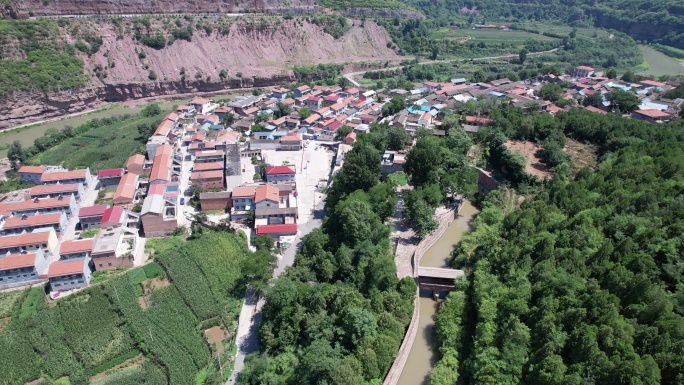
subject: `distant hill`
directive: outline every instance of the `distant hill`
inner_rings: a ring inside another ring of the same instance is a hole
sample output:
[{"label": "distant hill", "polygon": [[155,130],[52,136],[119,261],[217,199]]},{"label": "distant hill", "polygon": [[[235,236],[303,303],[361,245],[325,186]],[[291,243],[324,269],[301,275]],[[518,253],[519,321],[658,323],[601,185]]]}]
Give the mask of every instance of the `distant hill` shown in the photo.
[{"label": "distant hill", "polygon": [[402,0],[407,4],[425,13],[428,17],[437,19],[470,18],[475,22],[499,20],[555,21],[573,25],[594,25],[598,27],[614,29],[626,33],[637,40],[644,40],[684,48],[684,3],[678,0],[661,0],[657,1],[639,0],[578,0],[571,2],[559,0],[438,0]]}]

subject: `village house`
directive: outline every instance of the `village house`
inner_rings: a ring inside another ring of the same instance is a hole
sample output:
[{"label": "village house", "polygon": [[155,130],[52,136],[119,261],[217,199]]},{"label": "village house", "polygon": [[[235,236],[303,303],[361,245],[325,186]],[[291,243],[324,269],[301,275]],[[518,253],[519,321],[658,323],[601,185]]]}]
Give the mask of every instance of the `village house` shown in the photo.
[{"label": "village house", "polygon": [[78,259],[89,258],[92,252],[94,243],[94,238],[87,238],[89,239],[75,240],[63,241],[60,246],[59,251],[59,260],[71,260]]},{"label": "village house", "polygon": [[481,126],[487,126],[494,122],[494,120],[486,117],[480,116],[466,116],[464,119],[465,123],[471,125],[483,127]]},{"label": "village house", "polygon": [[51,291],[64,291],[86,287],[89,285],[92,275],[92,271],[90,265],[90,260],[87,258],[82,259],[63,261],[57,261],[50,264],[47,275],[51,289]]},{"label": "village house", "polygon": [[270,97],[280,100],[285,99],[290,91],[289,89],[283,87],[279,87],[274,89]]},{"label": "village house", "polygon": [[203,189],[220,188],[224,188],[224,172],[222,168],[218,170],[204,171],[193,171],[190,176],[190,180],[192,185],[198,185]]},{"label": "village house", "polygon": [[124,241],[124,233],[125,229],[120,227],[114,228],[109,227],[102,230],[95,241],[91,255],[93,265],[97,271],[108,270],[121,267],[128,267],[133,266],[134,259],[132,253],[134,249],[134,238],[127,242]]},{"label": "village house", "polygon": [[280,149],[284,151],[297,151],[301,150],[302,146],[302,142],[300,137],[298,133],[293,134],[285,136],[281,138],[280,142],[281,146]]},{"label": "village house", "polygon": [[587,66],[579,66],[575,68],[573,72],[572,77],[577,78],[587,78],[591,76],[595,71],[595,69],[591,67]]},{"label": "village house", "polygon": [[137,197],[139,181],[139,176],[133,173],[129,172],[122,177],[118,185],[113,197],[113,203],[116,205],[126,205],[131,204],[139,197]]},{"label": "village house", "polygon": [[40,199],[36,199],[4,203],[0,204],[0,215],[7,216],[11,214],[15,216],[20,216],[25,215],[29,216],[39,214],[64,213],[69,217],[74,214],[75,214],[77,206],[74,198],[70,197],[64,197]]},{"label": "village house", "polygon": [[272,184],[295,183],[295,178],[296,172],[294,166],[287,166],[268,166],[266,169],[266,182]]},{"label": "village house", "polygon": [[118,185],[121,178],[125,173],[123,168],[116,168],[114,169],[106,169],[98,171],[98,180],[99,178],[101,188],[106,188]]},{"label": "village house", "polygon": [[52,255],[56,250],[59,243],[56,233],[51,227],[47,229],[40,229],[29,233],[25,233],[17,235],[7,236],[0,237],[0,257],[10,254],[33,252],[41,250],[48,255]]},{"label": "village house", "polygon": [[262,99],[258,96],[250,96],[248,97],[238,97],[232,102],[228,103],[228,106],[232,108],[238,114],[242,116],[246,116],[254,114],[259,110],[255,107],[257,103]]},{"label": "village house", "polygon": [[655,109],[647,109],[643,110],[636,110],[632,111],[631,117],[638,120],[642,120],[647,121],[651,123],[664,123],[668,122],[672,119],[671,115],[665,112]]},{"label": "village house", "polygon": [[349,145],[351,146],[356,140],[356,133],[352,131],[345,137],[345,144]]},{"label": "village house", "polygon": [[20,177],[20,182],[25,183],[36,184],[40,183],[40,179],[42,175],[48,168],[44,166],[23,166],[18,169],[19,178]]},{"label": "village house", "polygon": [[299,98],[309,93],[310,93],[311,90],[309,86],[308,85],[304,85],[299,87],[298,87],[293,91],[295,95],[295,97]]},{"label": "village house", "polygon": [[141,154],[136,154],[129,157],[126,165],[126,169],[128,173],[132,173],[138,175],[149,174],[150,169],[145,167],[145,156]]},{"label": "village house", "polygon": [[177,227],[177,223],[176,202],[168,199],[161,195],[147,195],[144,201],[140,217],[144,233],[148,237],[159,237],[171,234]]},{"label": "village house", "polygon": [[189,104],[197,113],[201,114],[205,114],[210,111],[211,101],[209,100],[204,98],[199,97],[193,98]]},{"label": "village house", "polygon": [[223,162],[224,152],[217,150],[206,150],[204,151],[200,151],[195,154],[195,162],[198,163]]},{"label": "village house", "polygon": [[327,124],[328,125],[323,126],[320,135],[320,140],[333,141],[336,135],[337,130],[343,126],[343,123],[338,121],[333,121]]},{"label": "village house", "polygon": [[291,224],[282,224],[264,225],[256,226],[255,230],[257,235],[268,235],[277,240],[281,237],[286,236],[293,236],[297,234],[297,224],[293,223]]},{"label": "village house", "polygon": [[7,256],[0,258],[0,289],[3,289],[36,283],[46,275],[48,264],[47,258],[41,249],[30,253],[11,254]]},{"label": "village house", "polygon": [[200,193],[200,203],[202,211],[213,210],[228,210],[232,207],[231,200],[231,192],[225,191],[219,192],[204,192]]},{"label": "village house", "polygon": [[29,197],[32,199],[59,198],[73,197],[78,202],[82,201],[85,195],[85,191],[82,184],[60,184],[58,185],[37,185],[32,187],[29,191]]},{"label": "village house", "polygon": [[95,205],[97,206],[81,207],[78,213],[79,218],[79,222],[81,230],[86,231],[93,228],[99,228],[103,216],[108,207],[109,206],[103,205]]},{"label": "village house", "polygon": [[89,168],[78,170],[59,172],[47,172],[42,174],[39,182],[46,185],[61,184],[83,184],[84,188],[87,188],[91,185],[92,179],[90,171]]},{"label": "village house", "polygon": [[309,96],[306,100],[305,104],[307,108],[308,108],[313,111],[315,111],[321,108],[322,103],[322,99],[319,97],[313,96]]},{"label": "village house", "polygon": [[66,230],[68,222],[66,214],[62,211],[61,213],[43,214],[29,216],[25,215],[11,217],[5,220],[0,230],[1,235],[11,235],[20,234],[26,232],[32,232],[37,229],[48,228],[52,228],[57,234],[61,234]]},{"label": "village house", "polygon": [[240,186],[234,188],[231,193],[232,207],[233,211],[248,211],[254,209],[254,200],[255,196],[256,186]]}]

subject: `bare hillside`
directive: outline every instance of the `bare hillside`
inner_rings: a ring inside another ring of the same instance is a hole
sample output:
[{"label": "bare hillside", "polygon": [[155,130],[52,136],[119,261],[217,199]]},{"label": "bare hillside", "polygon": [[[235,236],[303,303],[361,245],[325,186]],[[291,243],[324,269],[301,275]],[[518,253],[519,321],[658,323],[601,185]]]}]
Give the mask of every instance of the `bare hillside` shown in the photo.
[{"label": "bare hillside", "polygon": [[[149,69],[156,71],[158,81],[180,80],[181,68],[185,68],[186,78],[193,78],[199,72],[204,80],[207,76],[217,80],[221,70],[225,68],[230,78],[258,76],[262,77],[286,73],[296,64],[328,63],[399,57],[387,45],[391,40],[384,29],[373,22],[366,21],[362,27],[358,21],[338,40],[324,32],[321,27],[304,21],[282,20],[281,24],[265,30],[246,30],[238,23],[232,24],[228,33],[213,32],[209,34],[202,30],[197,30],[190,41],[178,40],[159,50],[144,46],[129,35],[119,36],[112,24],[104,24],[98,33],[104,40],[98,52],[90,56],[83,55],[87,74],[93,76],[95,82],[107,83],[148,82]],[[94,78],[94,67],[108,68],[106,77]],[[145,57],[141,59],[139,53],[142,49]]]}]

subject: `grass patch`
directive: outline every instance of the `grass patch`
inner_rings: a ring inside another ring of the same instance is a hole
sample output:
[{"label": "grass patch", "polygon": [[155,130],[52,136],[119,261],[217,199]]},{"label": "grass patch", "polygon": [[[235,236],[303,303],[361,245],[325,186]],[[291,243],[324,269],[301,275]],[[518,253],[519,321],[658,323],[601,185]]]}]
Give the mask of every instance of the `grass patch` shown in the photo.
[{"label": "grass patch", "polygon": [[111,119],[106,123],[67,140],[29,159],[25,164],[58,164],[69,169],[76,169],[89,167],[93,173],[102,169],[123,167],[130,156],[144,151],[144,146],[138,130],[138,125],[147,124],[156,126],[163,116],[143,117],[138,115],[119,119]]},{"label": "grass patch", "polygon": [[100,283],[129,269],[129,267],[119,267],[113,269],[93,272],[91,283],[92,284]]},{"label": "grass patch", "polygon": [[128,271],[126,274],[129,280],[132,284],[139,284],[143,282],[144,280],[148,278],[145,273],[144,269],[139,267]]},{"label": "grass patch", "polygon": [[408,184],[408,177],[406,173],[402,171],[387,175],[387,179],[392,185],[397,186],[403,186]]},{"label": "grass patch", "polygon": [[652,47],[640,45],[639,47],[643,53],[644,63],[651,64],[647,66],[638,65],[638,72],[643,75],[651,76],[672,75],[684,74],[684,67],[683,63],[676,59],[656,50]]},{"label": "grass patch", "polygon": [[20,318],[23,319],[29,318],[33,316],[37,313],[37,307],[40,301],[44,301],[44,290],[42,286],[40,287],[35,287],[30,290],[23,303],[20,315]]},{"label": "grass patch", "polygon": [[165,252],[169,250],[177,248],[182,246],[187,238],[187,234],[182,234],[180,235],[174,235],[162,238],[148,239],[145,245],[145,252],[149,254],[152,250],[156,254]]},{"label": "grass patch", "polygon": [[84,231],[80,234],[81,238],[94,238],[98,233],[99,235],[100,229],[98,228],[95,228],[91,229]]},{"label": "grass patch", "polygon": [[129,352],[120,356],[114,358],[104,363],[94,367],[90,369],[88,375],[93,376],[96,374],[103,372],[123,363],[128,360],[133,358],[137,356],[140,352],[136,350],[133,350]]},{"label": "grass patch", "polygon": [[200,370],[195,377],[194,384],[197,385],[203,385],[205,382],[207,378],[208,372],[208,368],[206,367]]},{"label": "grass patch", "polygon": [[19,299],[23,297],[26,291],[14,291],[12,292],[4,293],[0,293],[0,318],[4,317],[9,316],[13,308]]},{"label": "grass patch", "polygon": [[151,279],[157,277],[164,277],[165,273],[161,266],[154,262],[153,262],[143,266],[143,270],[147,278]]}]

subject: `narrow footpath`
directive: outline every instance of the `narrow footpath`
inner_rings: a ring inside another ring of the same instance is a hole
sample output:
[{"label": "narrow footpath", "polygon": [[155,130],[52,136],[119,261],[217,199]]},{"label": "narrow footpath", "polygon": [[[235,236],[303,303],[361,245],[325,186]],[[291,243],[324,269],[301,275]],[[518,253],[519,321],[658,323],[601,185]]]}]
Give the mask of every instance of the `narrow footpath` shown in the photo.
[{"label": "narrow footpath", "polygon": [[[238,373],[243,370],[246,356],[258,350],[258,330],[261,320],[261,310],[264,304],[264,299],[257,297],[255,292],[250,288],[246,289],[245,299],[239,317],[237,334],[236,339],[238,347],[233,370],[226,384],[235,384]],[[308,222],[298,224],[298,235],[296,241],[286,250],[279,260],[278,264],[273,273],[273,279],[277,279],[285,270],[289,266],[293,265],[296,253],[298,249],[297,244],[303,237],[311,232],[315,229],[321,227],[323,222],[325,200],[321,200],[314,211],[313,217]]]}]

